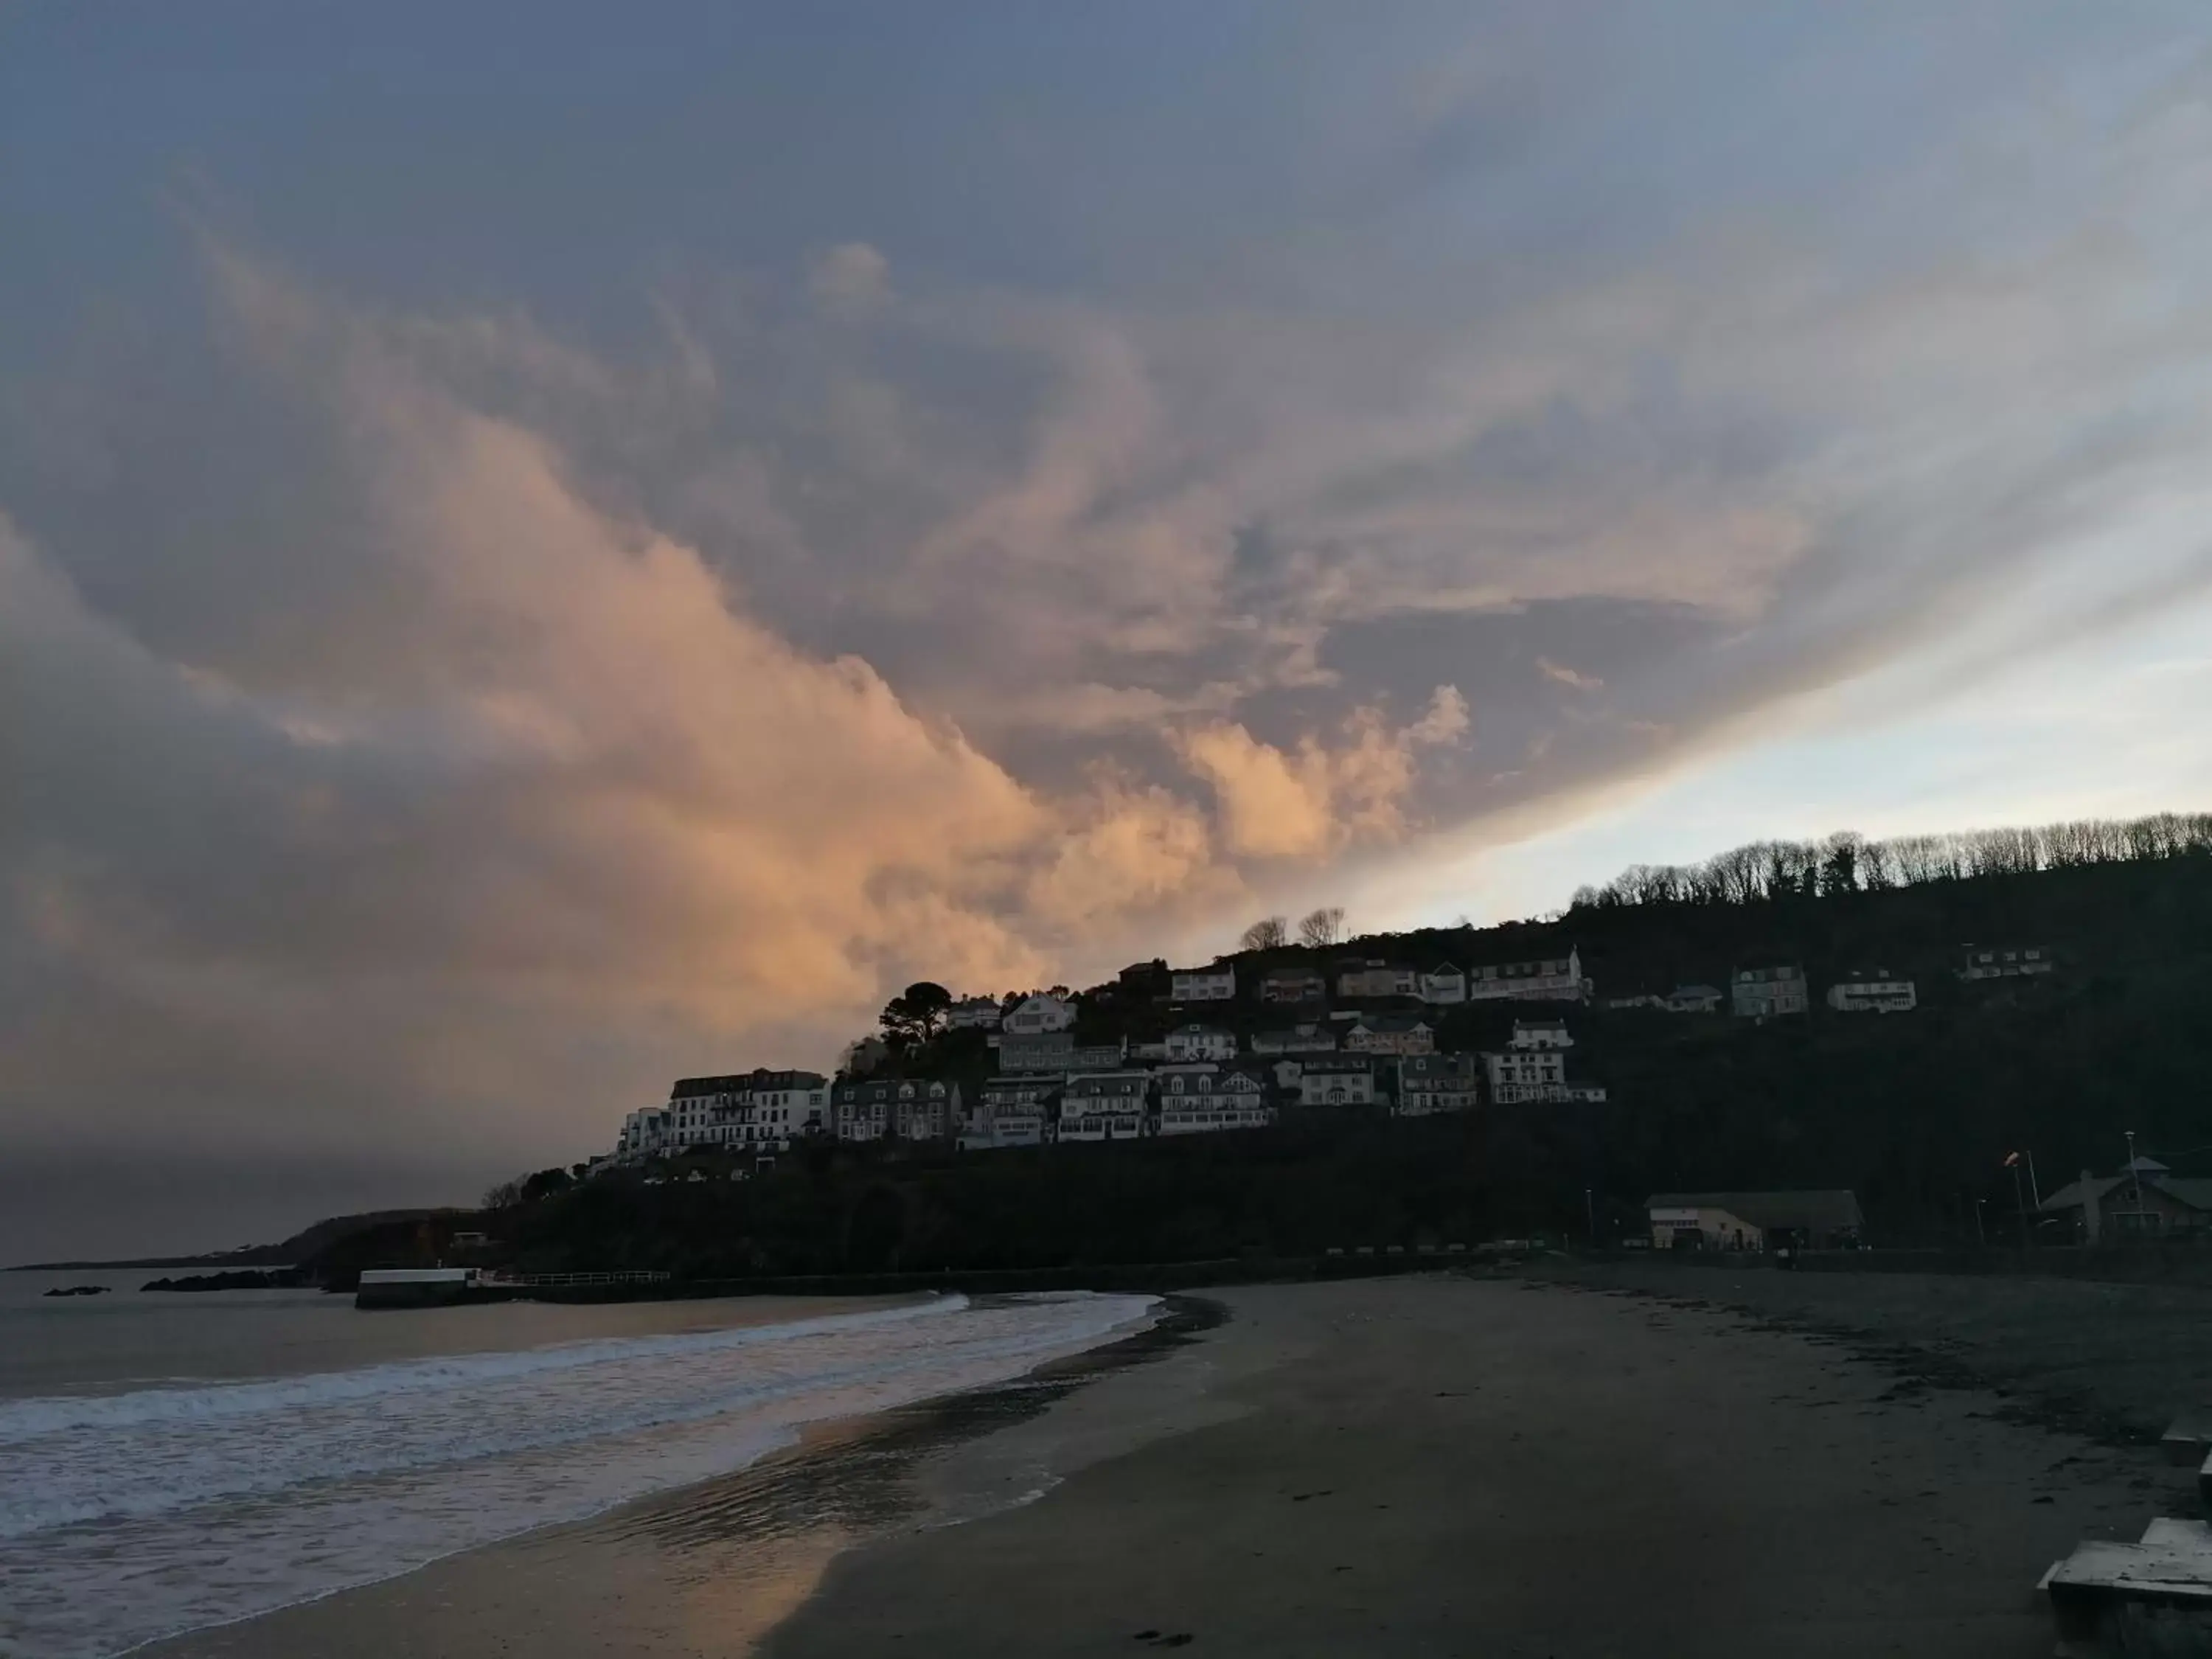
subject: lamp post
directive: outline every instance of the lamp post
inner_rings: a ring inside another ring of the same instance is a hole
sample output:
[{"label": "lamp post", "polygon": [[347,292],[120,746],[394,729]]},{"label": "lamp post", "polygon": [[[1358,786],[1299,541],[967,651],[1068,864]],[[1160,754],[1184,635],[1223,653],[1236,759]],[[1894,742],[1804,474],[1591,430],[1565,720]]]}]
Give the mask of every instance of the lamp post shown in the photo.
[{"label": "lamp post", "polygon": [[1984,1200],[1978,1196],[1973,1199],[1973,1212],[1977,1230],[1978,1245],[1986,1247],[1986,1237],[1984,1216]]},{"label": "lamp post", "polygon": [[1595,1250],[1598,1246],[1595,1217],[1593,1188],[1585,1187],[1586,1217],[1591,1249]]},{"label": "lamp post", "polygon": [[2014,1159],[2011,1165],[2015,1188],[2016,1206],[2019,1217],[2019,1227],[2022,1252],[2026,1253],[2029,1246],[2029,1230],[2022,1183],[2021,1168],[2018,1159]]}]

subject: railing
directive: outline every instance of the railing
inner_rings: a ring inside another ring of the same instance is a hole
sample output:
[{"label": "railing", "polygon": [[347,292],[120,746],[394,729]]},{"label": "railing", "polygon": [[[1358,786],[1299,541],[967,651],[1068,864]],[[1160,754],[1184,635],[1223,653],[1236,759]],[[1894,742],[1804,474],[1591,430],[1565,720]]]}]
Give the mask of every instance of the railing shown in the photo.
[{"label": "railing", "polygon": [[665,1282],[672,1277],[668,1272],[654,1270],[556,1273],[507,1276],[492,1282],[524,1287],[569,1286]]}]

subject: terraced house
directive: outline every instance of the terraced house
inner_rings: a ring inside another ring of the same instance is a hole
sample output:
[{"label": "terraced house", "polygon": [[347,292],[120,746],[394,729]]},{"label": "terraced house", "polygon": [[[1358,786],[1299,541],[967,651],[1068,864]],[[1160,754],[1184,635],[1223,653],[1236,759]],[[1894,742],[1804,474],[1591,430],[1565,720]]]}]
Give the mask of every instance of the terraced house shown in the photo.
[{"label": "terraced house", "polygon": [[1431,1054],[1401,1057],[1397,1062],[1397,1090],[1392,1109],[1395,1115],[1414,1116],[1472,1110],[1478,1105],[1480,1069],[1477,1055],[1470,1054]]},{"label": "terraced house", "polygon": [[1273,1121],[1264,1077],[1243,1067],[1224,1067],[1208,1063],[1162,1067],[1158,1074],[1158,1132],[1162,1136],[1261,1127]]},{"label": "terraced house", "polygon": [[907,1079],[842,1083],[835,1087],[833,1102],[835,1133],[841,1141],[862,1142],[891,1139],[915,1141],[942,1139],[954,1131],[961,1108],[961,1090],[957,1081]]},{"label": "terraced house", "polygon": [[1139,1069],[1070,1075],[1060,1095],[1056,1139],[1063,1143],[1134,1139],[1146,1133],[1151,1074]]}]

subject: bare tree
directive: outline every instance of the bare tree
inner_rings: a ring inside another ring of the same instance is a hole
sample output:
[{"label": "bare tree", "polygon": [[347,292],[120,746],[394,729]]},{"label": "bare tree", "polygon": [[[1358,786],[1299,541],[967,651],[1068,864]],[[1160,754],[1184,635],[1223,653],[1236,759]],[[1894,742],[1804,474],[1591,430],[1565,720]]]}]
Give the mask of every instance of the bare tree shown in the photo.
[{"label": "bare tree", "polygon": [[1304,917],[1298,924],[1297,933],[1300,942],[1310,947],[1328,947],[1338,944],[1342,939],[1345,912],[1342,907],[1332,906],[1316,908]]},{"label": "bare tree", "polygon": [[1287,920],[1280,916],[1271,916],[1256,922],[1246,929],[1240,940],[1240,948],[1245,951],[1260,951],[1278,948],[1288,943],[1290,936]]}]

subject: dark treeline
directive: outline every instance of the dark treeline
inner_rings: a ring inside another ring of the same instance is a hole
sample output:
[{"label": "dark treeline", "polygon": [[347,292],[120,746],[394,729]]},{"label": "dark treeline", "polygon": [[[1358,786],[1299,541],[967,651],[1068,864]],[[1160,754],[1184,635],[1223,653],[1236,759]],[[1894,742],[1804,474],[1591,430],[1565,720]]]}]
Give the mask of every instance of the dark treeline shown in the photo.
[{"label": "dark treeline", "polygon": [[1570,912],[1632,906],[1747,905],[1791,896],[1819,896],[2087,866],[2212,856],[2212,813],[2167,813],[2130,820],[2081,819],[2037,826],[1986,829],[1870,841],[1853,831],[1840,831],[1813,842],[1767,841],[1745,844],[1693,865],[1634,865],[1602,886],[1585,885],[1575,893]]}]

